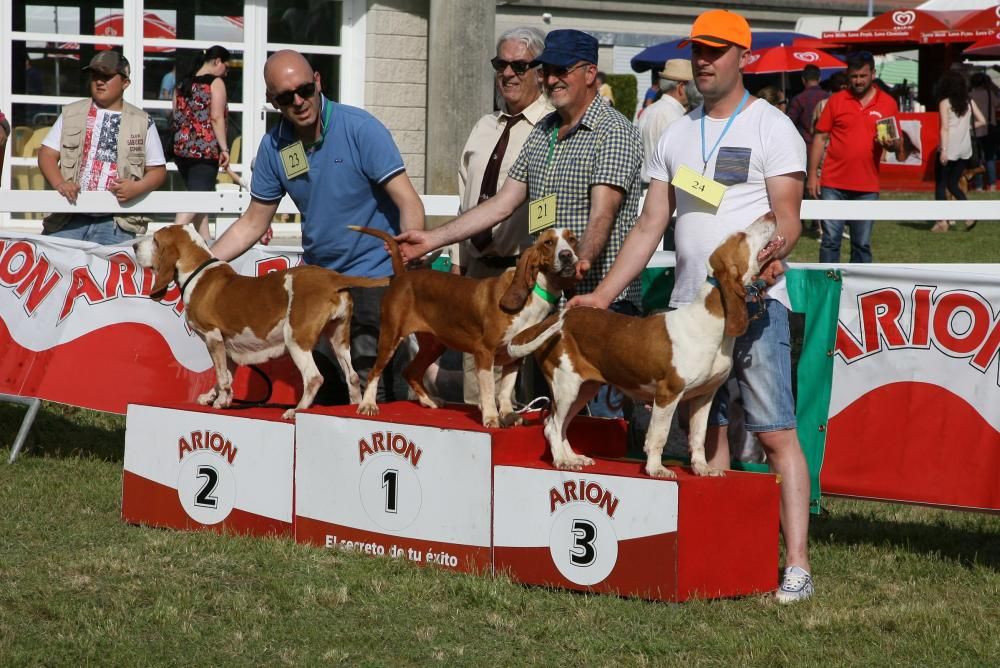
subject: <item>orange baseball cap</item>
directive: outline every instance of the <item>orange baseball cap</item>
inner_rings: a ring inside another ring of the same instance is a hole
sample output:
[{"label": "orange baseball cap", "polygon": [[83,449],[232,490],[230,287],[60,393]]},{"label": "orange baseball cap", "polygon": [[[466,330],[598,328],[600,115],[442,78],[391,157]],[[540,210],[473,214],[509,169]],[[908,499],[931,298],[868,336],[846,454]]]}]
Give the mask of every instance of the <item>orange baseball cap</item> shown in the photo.
[{"label": "orange baseball cap", "polygon": [[726,10],[715,9],[702,12],[692,25],[689,38],[680,43],[682,47],[692,42],[697,42],[715,47],[723,47],[733,44],[749,49],[751,45],[751,29],[745,18],[738,14]]}]

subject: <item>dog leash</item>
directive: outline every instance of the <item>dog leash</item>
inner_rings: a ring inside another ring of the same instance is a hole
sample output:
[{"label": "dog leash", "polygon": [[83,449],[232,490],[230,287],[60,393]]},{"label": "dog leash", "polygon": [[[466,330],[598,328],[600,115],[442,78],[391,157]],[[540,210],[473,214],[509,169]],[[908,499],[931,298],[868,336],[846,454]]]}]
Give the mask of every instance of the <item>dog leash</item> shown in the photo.
[{"label": "dog leash", "polygon": [[191,281],[203,270],[213,264],[220,261],[218,258],[213,257],[200,264],[180,285],[180,298],[183,299],[186,288]]},{"label": "dog leash", "polygon": [[514,423],[510,416],[522,415],[530,411],[537,410],[543,410],[549,407],[550,400],[547,396],[540,396],[533,399],[520,409],[515,409],[514,412],[501,418],[501,422],[504,427],[511,427]]},{"label": "dog leash", "polygon": [[757,304],[757,309],[754,315],[749,317],[750,322],[760,319],[765,314],[767,309],[765,295],[768,285],[763,279],[759,278],[744,287],[747,292],[748,302]]}]

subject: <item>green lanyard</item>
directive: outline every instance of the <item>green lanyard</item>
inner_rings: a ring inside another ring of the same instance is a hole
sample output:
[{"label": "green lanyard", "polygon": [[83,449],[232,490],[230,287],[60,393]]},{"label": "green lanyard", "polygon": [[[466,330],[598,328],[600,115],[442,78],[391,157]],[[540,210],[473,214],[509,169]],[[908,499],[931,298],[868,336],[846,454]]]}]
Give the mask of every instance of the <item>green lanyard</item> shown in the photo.
[{"label": "green lanyard", "polygon": [[303,148],[307,151],[314,150],[321,146],[325,139],[330,127],[332,114],[333,106],[329,101],[323,99],[323,107],[322,130],[320,139]]},{"label": "green lanyard", "polygon": [[559,126],[558,121],[553,127],[550,135],[547,156],[543,175],[542,192],[547,194],[548,190],[548,181],[550,169],[550,165],[552,161],[558,137]]}]

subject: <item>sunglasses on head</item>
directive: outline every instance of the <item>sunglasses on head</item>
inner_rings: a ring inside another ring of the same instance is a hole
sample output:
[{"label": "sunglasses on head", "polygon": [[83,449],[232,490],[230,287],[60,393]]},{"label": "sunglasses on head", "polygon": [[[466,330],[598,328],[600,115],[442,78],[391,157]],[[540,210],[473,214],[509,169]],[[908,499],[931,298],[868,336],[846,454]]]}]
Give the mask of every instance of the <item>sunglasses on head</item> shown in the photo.
[{"label": "sunglasses on head", "polygon": [[296,95],[304,100],[312,98],[316,92],[316,86],[315,82],[308,82],[291,91],[285,91],[272,96],[273,101],[280,106],[287,106],[293,104]]},{"label": "sunglasses on head", "polygon": [[515,74],[522,75],[530,69],[532,68],[530,62],[521,60],[513,61],[507,61],[495,56],[490,62],[497,73],[503,73],[509,65],[510,67]]}]

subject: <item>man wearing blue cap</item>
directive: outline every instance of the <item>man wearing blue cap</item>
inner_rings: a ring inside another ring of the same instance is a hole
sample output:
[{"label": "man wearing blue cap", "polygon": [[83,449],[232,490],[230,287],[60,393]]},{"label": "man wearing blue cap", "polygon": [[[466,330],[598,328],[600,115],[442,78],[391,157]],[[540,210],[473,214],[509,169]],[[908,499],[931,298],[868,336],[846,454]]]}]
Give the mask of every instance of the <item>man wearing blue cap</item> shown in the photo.
[{"label": "man wearing blue cap", "polygon": [[[555,110],[536,125],[511,168],[501,189],[493,196],[444,225],[431,231],[408,231],[397,237],[406,260],[417,258],[437,248],[466,239],[508,218],[523,202],[529,202],[529,228],[533,233],[553,225],[570,229],[580,237],[577,294],[590,293],[609,270],[636,217],[640,194],[639,171],[643,160],[641,138],[631,122],[599,98],[597,79],[597,40],[589,34],[575,30],[554,30],[547,34],[543,51],[530,65],[540,66],[546,94]],[[614,301],[616,310],[637,314],[641,303],[639,280],[632,280]]]}]

